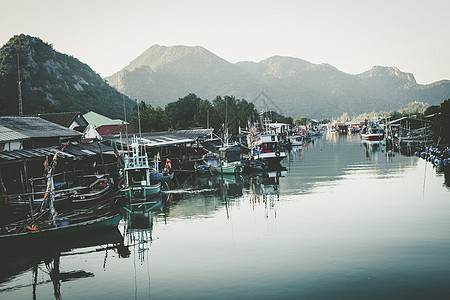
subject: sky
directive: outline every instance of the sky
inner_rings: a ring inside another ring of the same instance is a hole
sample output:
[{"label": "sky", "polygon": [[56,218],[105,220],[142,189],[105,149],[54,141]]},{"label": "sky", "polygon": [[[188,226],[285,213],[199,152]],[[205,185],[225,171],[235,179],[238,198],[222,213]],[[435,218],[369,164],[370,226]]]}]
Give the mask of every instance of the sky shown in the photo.
[{"label": "sky", "polygon": [[16,0],[3,3],[0,21],[0,44],[4,45],[12,36],[22,33],[40,38],[45,42],[52,44],[55,50],[74,56],[105,78],[120,70],[153,45],[170,46],[176,45],[201,46],[229,62],[250,61],[258,62],[274,55],[297,57],[316,64],[327,63],[348,74],[359,74],[370,69],[375,65],[397,67],[403,72],[413,73],[418,83],[426,84],[445,79],[450,80],[450,1],[446,0],[309,0],[156,0]]}]

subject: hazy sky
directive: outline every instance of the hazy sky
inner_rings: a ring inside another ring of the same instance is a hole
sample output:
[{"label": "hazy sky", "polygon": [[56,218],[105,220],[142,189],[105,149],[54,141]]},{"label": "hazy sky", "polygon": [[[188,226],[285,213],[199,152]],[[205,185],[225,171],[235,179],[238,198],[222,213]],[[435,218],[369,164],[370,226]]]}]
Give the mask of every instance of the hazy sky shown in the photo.
[{"label": "hazy sky", "polygon": [[52,0],[15,0],[2,3],[0,22],[0,44],[4,44],[14,35],[22,33],[38,37],[44,41],[53,44],[55,50],[74,56],[91,67],[104,78],[118,71],[154,44],[166,46],[180,45],[201,46],[232,63],[245,60],[258,62],[273,55],[293,56],[314,63],[328,63],[347,73],[356,74],[369,70],[374,65],[398,67],[401,71],[413,73],[417,81],[422,84],[450,78],[450,0],[380,0],[376,1],[354,0],[220,0],[78,0],[74,1]]}]

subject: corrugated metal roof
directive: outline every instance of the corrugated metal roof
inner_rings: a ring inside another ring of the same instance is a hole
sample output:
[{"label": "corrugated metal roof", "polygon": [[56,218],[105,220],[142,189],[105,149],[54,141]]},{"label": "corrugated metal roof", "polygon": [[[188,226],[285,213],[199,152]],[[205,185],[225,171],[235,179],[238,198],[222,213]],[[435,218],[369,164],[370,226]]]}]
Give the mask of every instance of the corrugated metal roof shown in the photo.
[{"label": "corrugated metal roof", "polygon": [[[81,133],[64,127],[45,120],[38,117],[0,117],[0,126],[2,126],[9,129],[15,133],[12,137],[19,137],[19,133],[23,137],[19,139],[35,138],[56,137],[74,137],[81,136]],[[8,140],[4,139],[4,141],[10,141],[17,140],[17,138]]]},{"label": "corrugated metal roof", "polygon": [[29,137],[4,126],[0,125],[0,142],[4,142],[17,141],[22,140],[29,139]]},{"label": "corrugated metal roof", "polygon": [[48,156],[52,156],[58,151],[60,157],[67,158],[72,158],[75,156],[69,153],[59,151],[56,147],[50,147],[48,148],[40,148],[38,149],[24,150],[8,151],[0,152],[0,163],[5,162],[10,162],[16,160],[28,159],[35,158],[42,158]]},{"label": "corrugated metal roof", "polygon": [[59,157],[68,158],[78,158],[95,155],[99,154],[100,152],[105,153],[113,151],[111,147],[101,144],[93,143],[79,144],[75,144],[69,143],[64,149],[63,151],[58,150],[58,147],[52,147],[22,150],[8,151],[0,152],[0,163],[10,162],[16,160],[28,159],[37,158],[43,158],[47,156],[52,156],[58,151]]},{"label": "corrugated metal roof", "polygon": [[100,143],[92,142],[93,143],[75,144],[71,144],[71,143],[66,147],[65,152],[67,152],[76,156],[87,156],[99,154],[101,152],[103,153],[108,152],[113,150],[111,147],[104,145]]},{"label": "corrugated metal roof", "polygon": [[[139,138],[140,142],[141,143],[148,147],[157,147],[173,145],[188,143],[194,143],[197,139],[205,137],[210,136],[214,129],[197,129],[195,130],[185,130],[175,131],[159,132],[143,133],[141,134],[142,138]],[[121,143],[120,135],[113,135],[111,136],[104,136],[105,139],[112,140],[119,144]],[[122,135],[122,143],[126,144],[126,139],[124,135]]]}]

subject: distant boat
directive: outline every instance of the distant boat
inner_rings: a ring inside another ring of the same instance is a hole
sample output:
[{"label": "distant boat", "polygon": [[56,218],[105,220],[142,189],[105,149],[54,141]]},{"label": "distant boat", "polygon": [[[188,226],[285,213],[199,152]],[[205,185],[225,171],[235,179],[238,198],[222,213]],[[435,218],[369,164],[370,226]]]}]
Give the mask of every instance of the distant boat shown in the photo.
[{"label": "distant boat", "polygon": [[303,136],[299,135],[294,135],[289,137],[289,141],[292,148],[302,148],[303,144]]},{"label": "distant boat", "polygon": [[123,188],[121,189],[130,201],[139,201],[160,193],[161,189],[161,182],[154,182],[153,175],[157,173],[149,164],[147,153],[141,154],[140,152],[138,140],[135,136],[131,145],[132,153],[125,154],[125,162],[124,173],[125,183]]}]

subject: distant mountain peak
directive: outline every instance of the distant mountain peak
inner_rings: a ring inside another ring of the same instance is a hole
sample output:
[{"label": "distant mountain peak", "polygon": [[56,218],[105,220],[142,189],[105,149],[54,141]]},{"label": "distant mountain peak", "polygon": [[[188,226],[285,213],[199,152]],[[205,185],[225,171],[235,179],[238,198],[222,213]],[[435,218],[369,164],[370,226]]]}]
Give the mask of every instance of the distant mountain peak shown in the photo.
[{"label": "distant mountain peak", "polygon": [[166,68],[171,65],[186,59],[190,57],[190,61],[195,61],[203,63],[207,63],[213,61],[218,61],[227,62],[201,46],[185,46],[181,45],[169,46],[163,46],[156,44],[146,50],[129,64],[125,69],[129,71],[132,71],[139,67],[144,65],[150,67],[153,71],[157,71]]},{"label": "distant mountain peak", "polygon": [[313,65],[313,64],[304,60],[297,58],[286,56],[272,56],[260,62],[260,64],[266,65],[267,67],[265,74],[271,76],[278,78],[290,77],[304,70],[310,69]]},{"label": "distant mountain peak", "polygon": [[407,73],[400,71],[397,67],[375,66],[370,69],[370,70],[365,72],[360,75],[360,77],[364,78],[377,77],[389,77],[403,79],[411,83],[416,83],[416,81],[413,74],[411,73]]}]

